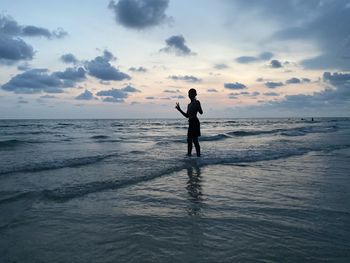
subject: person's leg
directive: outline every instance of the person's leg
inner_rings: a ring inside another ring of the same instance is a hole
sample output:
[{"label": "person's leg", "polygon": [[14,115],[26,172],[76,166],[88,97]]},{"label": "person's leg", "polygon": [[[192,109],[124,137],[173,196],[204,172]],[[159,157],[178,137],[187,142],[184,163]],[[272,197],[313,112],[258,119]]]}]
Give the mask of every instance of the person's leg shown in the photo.
[{"label": "person's leg", "polygon": [[190,156],[192,152],[192,139],[193,141],[192,137],[188,137],[187,139],[188,147],[188,151],[187,155]]},{"label": "person's leg", "polygon": [[200,157],[201,153],[200,152],[200,146],[198,141],[198,137],[194,137],[193,140],[193,142],[195,146],[196,152],[198,157]]}]

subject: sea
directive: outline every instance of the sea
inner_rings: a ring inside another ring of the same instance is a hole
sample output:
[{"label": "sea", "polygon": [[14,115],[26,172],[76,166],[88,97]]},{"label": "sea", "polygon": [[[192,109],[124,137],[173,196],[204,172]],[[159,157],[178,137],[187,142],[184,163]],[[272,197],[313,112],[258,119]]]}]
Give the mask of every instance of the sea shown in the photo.
[{"label": "sea", "polygon": [[187,157],[186,137],[188,124],[186,119],[123,119],[101,120],[0,120],[0,263],[29,262],[208,262],[350,262],[350,118],[274,118],[264,119],[201,119],[201,157]]}]

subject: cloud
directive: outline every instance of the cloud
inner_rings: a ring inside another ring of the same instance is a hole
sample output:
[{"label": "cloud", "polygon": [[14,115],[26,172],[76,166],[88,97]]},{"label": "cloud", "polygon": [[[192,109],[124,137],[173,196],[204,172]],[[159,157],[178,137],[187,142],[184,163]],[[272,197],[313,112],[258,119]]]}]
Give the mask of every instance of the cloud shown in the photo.
[{"label": "cloud", "polygon": [[179,99],[183,99],[186,98],[182,95],[178,95],[176,96],[171,96],[171,98]]},{"label": "cloud", "polygon": [[58,98],[56,96],[52,95],[44,95],[39,97],[42,99],[53,99]]},{"label": "cloud", "polygon": [[286,79],[286,84],[297,84],[301,83],[301,80],[298,78],[294,77],[292,78],[291,78],[287,80]]},{"label": "cloud", "polygon": [[323,77],[324,81],[326,81],[330,83],[335,86],[342,85],[346,85],[344,84],[350,85],[350,73],[335,72],[335,73],[328,72],[324,72]]},{"label": "cloud", "polygon": [[114,0],[110,1],[110,2],[108,7],[114,11],[116,20],[120,24],[128,28],[136,29],[140,30],[159,25],[165,23],[171,19],[165,14],[166,10],[169,4],[169,0],[119,0],[117,4]]},{"label": "cloud", "polygon": [[[254,3],[261,8],[263,15],[271,19],[272,15],[279,22],[288,26],[277,32],[271,40],[282,40],[286,41],[295,40],[299,40],[306,41],[315,45],[316,49],[320,51],[319,55],[302,60],[301,65],[308,69],[327,69],[350,70],[350,60],[345,58],[350,54],[349,44],[350,26],[346,26],[350,24],[350,9],[346,7],[348,0],[326,1],[284,1],[276,5],[273,0],[257,2]],[[276,15],[278,13],[283,15]]]},{"label": "cloud", "polygon": [[247,88],[244,84],[236,82],[234,83],[226,83],[224,84],[224,88],[232,90],[246,89]]},{"label": "cloud", "polygon": [[125,86],[125,87],[121,89],[121,91],[129,93],[141,92],[141,91],[132,86],[129,85]]},{"label": "cloud", "polygon": [[68,54],[63,54],[60,58],[61,61],[67,64],[73,63],[71,64],[77,64],[79,62],[77,58],[72,54],[70,53],[66,53]]},{"label": "cloud", "polygon": [[165,40],[166,44],[166,47],[161,49],[160,48],[160,52],[173,53],[178,56],[183,56],[196,55],[191,50],[185,43],[186,42],[183,36],[181,35],[175,35]]},{"label": "cloud", "polygon": [[94,99],[94,97],[92,93],[93,92],[91,92],[87,90],[85,90],[85,91],[76,97],[74,98],[77,100],[90,100]]},{"label": "cloud", "polygon": [[31,65],[27,62],[24,62],[20,64],[17,66],[17,69],[20,71],[25,71],[31,69]]},{"label": "cloud", "polygon": [[34,52],[33,48],[21,39],[16,37],[11,37],[1,34],[0,35],[0,64],[3,64],[10,65],[18,61],[23,60],[30,60],[34,57]]},{"label": "cloud", "polygon": [[343,111],[350,110],[350,73],[334,72],[335,73],[328,72],[324,72],[323,76],[323,80],[325,84],[329,84],[334,87],[326,87],[323,91],[315,92],[310,95],[301,94],[293,95],[288,95],[284,97],[282,101],[273,101],[268,103],[267,106],[274,108],[280,108],[305,111],[306,110],[314,110],[318,113],[322,112],[328,114],[333,111],[338,112],[339,114],[339,109],[342,109]]},{"label": "cloud", "polygon": [[222,70],[230,67],[227,66],[229,65],[223,64],[216,64],[215,63],[214,68],[218,70]]},{"label": "cloud", "polygon": [[144,73],[148,71],[147,69],[141,66],[137,68],[135,67],[131,67],[130,66],[129,71],[134,72]]},{"label": "cloud", "polygon": [[271,60],[270,65],[271,68],[279,68],[283,67],[280,61],[276,60]]},{"label": "cloud", "polygon": [[97,56],[95,59],[85,62],[85,66],[89,74],[90,75],[95,77],[101,80],[108,81],[112,80],[117,81],[121,81],[127,79],[131,79],[129,75],[120,71],[109,63],[111,60],[115,59],[112,53],[108,51],[104,51],[104,52],[103,56]]},{"label": "cloud", "polygon": [[260,92],[255,91],[251,93],[251,96],[255,96],[253,97],[260,95]]},{"label": "cloud", "polygon": [[157,98],[153,96],[149,96],[144,99],[150,100],[153,100]]},{"label": "cloud", "polygon": [[86,71],[81,67],[74,68],[70,67],[71,68],[67,68],[63,71],[54,72],[53,74],[55,75],[59,78],[63,80],[72,81],[75,83],[76,82],[78,82],[82,81],[86,79],[86,74],[85,76]]},{"label": "cloud", "polygon": [[84,71],[80,68],[77,69],[73,68],[69,68],[62,72],[55,72],[50,74],[47,69],[32,69],[16,75],[13,77],[6,83],[2,85],[2,89],[8,91],[20,94],[30,94],[43,92],[52,93],[62,93],[64,88],[74,87],[77,82],[83,80],[85,75]]},{"label": "cloud", "polygon": [[22,39],[19,37],[30,37],[41,36],[45,37],[49,39],[56,38],[60,38],[64,37],[67,33],[63,29],[59,29],[55,31],[50,32],[48,29],[40,27],[30,25],[24,26],[19,25],[12,17],[3,15],[0,14],[0,64],[11,65],[19,61],[24,60],[31,60],[34,56],[34,52],[33,47],[28,44]]},{"label": "cloud", "polygon": [[281,82],[276,82],[268,81],[270,82],[265,82],[264,85],[268,88],[272,89],[283,86],[285,85]]},{"label": "cloud", "polygon": [[18,24],[12,17],[3,15],[0,15],[0,34],[11,36],[37,37],[45,37],[48,39],[58,38],[63,38],[69,34],[61,28],[57,28],[56,30],[51,31],[45,28],[31,25],[27,25],[23,26]]},{"label": "cloud", "polygon": [[201,80],[201,79],[191,75],[179,76],[172,75],[174,76],[169,76],[169,79],[171,79],[176,81],[180,80],[182,81],[194,83],[196,82],[200,82]]},{"label": "cloud", "polygon": [[207,92],[213,93],[217,93],[218,91],[214,88],[209,88],[211,89],[207,89]]},{"label": "cloud", "polygon": [[114,102],[119,103],[124,102],[124,99],[128,98],[128,93],[120,89],[116,89],[112,88],[111,90],[106,90],[97,92],[96,95],[104,97],[103,100],[103,101],[108,102]]},{"label": "cloud", "polygon": [[165,93],[178,93],[181,92],[177,89],[178,90],[169,90],[167,89],[162,91]]},{"label": "cloud", "polygon": [[266,92],[268,93],[263,93],[263,95],[268,96],[279,96],[279,94],[274,92]]},{"label": "cloud", "polygon": [[236,62],[243,64],[246,64],[256,62],[264,61],[269,60],[273,57],[273,53],[269,52],[263,52],[256,56],[243,56],[236,58]]}]

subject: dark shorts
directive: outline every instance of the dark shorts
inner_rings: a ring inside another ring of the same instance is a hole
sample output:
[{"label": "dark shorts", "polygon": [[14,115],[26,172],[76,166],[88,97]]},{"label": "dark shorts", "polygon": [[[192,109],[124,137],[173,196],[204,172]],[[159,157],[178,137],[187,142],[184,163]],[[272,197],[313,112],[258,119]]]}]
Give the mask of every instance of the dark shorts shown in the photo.
[{"label": "dark shorts", "polygon": [[197,137],[201,136],[200,127],[200,123],[198,119],[199,118],[191,118],[193,119],[189,119],[189,123],[188,132],[187,136],[190,137]]}]

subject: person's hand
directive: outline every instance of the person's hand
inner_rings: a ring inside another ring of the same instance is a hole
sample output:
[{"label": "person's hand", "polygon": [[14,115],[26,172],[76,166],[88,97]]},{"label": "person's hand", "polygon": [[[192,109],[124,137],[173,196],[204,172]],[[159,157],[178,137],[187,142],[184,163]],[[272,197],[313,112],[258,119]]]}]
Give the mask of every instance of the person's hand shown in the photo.
[{"label": "person's hand", "polygon": [[176,102],[176,104],[175,108],[180,111],[180,107],[179,102]]}]

